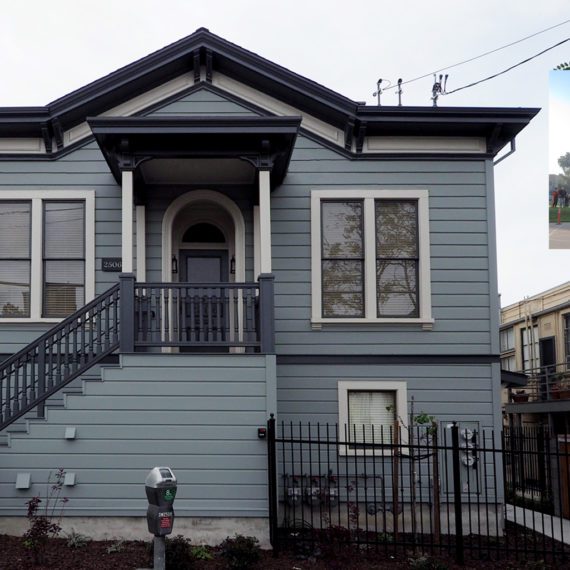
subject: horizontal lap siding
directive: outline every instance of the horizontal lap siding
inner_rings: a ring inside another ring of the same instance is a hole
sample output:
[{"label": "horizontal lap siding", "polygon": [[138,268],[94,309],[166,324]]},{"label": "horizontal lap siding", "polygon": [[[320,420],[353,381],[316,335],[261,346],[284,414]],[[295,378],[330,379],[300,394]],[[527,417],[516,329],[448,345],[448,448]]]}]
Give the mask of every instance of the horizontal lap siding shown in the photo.
[{"label": "horizontal lap siding", "polygon": [[[24,514],[25,501],[42,490],[49,472],[61,467],[76,474],[77,485],[64,491],[70,500],[66,508],[67,514],[105,514],[112,508],[115,515],[143,515],[145,511],[144,480],[149,469],[156,465],[169,465],[179,479],[176,514],[188,516],[267,516],[266,443],[257,437],[257,428],[265,424],[267,417],[266,358],[262,356],[231,355],[209,356],[183,355],[133,355],[122,357],[121,367],[103,369],[103,382],[89,382],[84,385],[84,394],[67,396],[65,409],[48,409],[47,422],[32,423],[29,434],[13,434],[10,448],[0,448],[0,514]],[[15,491],[14,484],[18,472],[31,472],[33,487],[28,491]],[[77,440],[69,441],[63,438],[66,426],[77,427]]]},{"label": "horizontal lap siding", "polygon": [[[278,353],[283,354],[416,354],[488,354],[490,350],[490,302],[485,167],[483,161],[351,161],[301,135],[297,140],[288,173],[283,184],[272,194],[272,245],[273,267],[276,277],[276,325]],[[312,190],[338,188],[340,197],[343,189],[368,187],[403,188],[426,188],[429,194],[432,313],[435,323],[432,331],[424,331],[417,327],[369,325],[325,325],[319,331],[311,330],[311,264],[310,195]]]},{"label": "horizontal lap siding", "polygon": [[[438,421],[447,422],[456,420],[480,422],[480,428],[493,427],[492,403],[492,376],[491,365],[356,365],[352,364],[316,365],[288,365],[282,364],[277,366],[278,382],[278,421],[331,424],[338,423],[338,381],[346,380],[369,381],[403,381],[407,383],[408,408],[407,413],[411,413],[413,397],[415,415],[423,412],[437,417]],[[407,421],[406,412],[402,416]]]}]

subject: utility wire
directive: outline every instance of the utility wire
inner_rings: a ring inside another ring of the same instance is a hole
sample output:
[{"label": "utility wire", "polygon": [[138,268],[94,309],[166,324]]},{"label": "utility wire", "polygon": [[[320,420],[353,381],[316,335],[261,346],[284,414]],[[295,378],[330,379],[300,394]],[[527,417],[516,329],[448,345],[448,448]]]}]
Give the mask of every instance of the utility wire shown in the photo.
[{"label": "utility wire", "polygon": [[569,37],[554,45],[549,47],[542,51],[502,71],[475,82],[469,84],[458,88],[448,92],[442,93],[442,95],[448,95],[459,91],[465,89],[469,88],[497,77],[506,73],[517,67],[522,65],[559,46],[569,41],[570,41],[570,37]]},{"label": "utility wire", "polygon": [[[434,73],[437,73],[457,67],[497,52],[522,42],[541,34],[564,25],[570,22],[570,18],[560,23],[537,32],[505,45],[486,52],[477,56],[471,58],[431,72],[400,83],[403,85],[411,83],[427,77],[431,77]],[[383,89],[383,92],[397,87],[397,85],[392,85]]]}]

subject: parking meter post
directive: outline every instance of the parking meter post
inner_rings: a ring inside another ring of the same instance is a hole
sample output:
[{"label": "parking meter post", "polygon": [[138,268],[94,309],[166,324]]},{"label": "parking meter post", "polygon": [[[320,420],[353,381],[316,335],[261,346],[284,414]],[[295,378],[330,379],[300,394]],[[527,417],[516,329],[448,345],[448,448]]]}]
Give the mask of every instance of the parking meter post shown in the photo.
[{"label": "parking meter post", "polygon": [[154,559],[153,566],[154,570],[165,570],[165,536],[155,536],[154,541]]},{"label": "parking meter post", "polygon": [[177,489],[177,480],[170,467],[154,467],[149,473],[145,481],[145,489],[148,501],[147,516],[148,531],[154,535],[154,569],[165,570],[165,536],[172,533],[173,525],[175,516],[173,506]]}]

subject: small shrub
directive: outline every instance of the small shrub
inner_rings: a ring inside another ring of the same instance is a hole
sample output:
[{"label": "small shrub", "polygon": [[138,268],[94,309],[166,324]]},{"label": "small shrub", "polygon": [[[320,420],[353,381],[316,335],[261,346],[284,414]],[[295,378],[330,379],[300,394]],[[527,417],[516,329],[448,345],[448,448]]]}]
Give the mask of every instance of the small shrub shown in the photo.
[{"label": "small shrub", "polygon": [[210,551],[206,546],[200,545],[198,546],[192,547],[191,552],[192,557],[196,560],[212,560],[213,556]]},{"label": "small shrub", "polygon": [[67,546],[70,548],[81,548],[85,546],[91,539],[87,536],[72,529],[70,533],[67,534]]},{"label": "small shrub", "polygon": [[118,553],[123,551],[125,546],[125,541],[121,539],[115,542],[109,546],[107,548],[107,554],[111,554]]},{"label": "small shrub", "polygon": [[190,540],[182,535],[177,535],[172,538],[166,538],[166,555],[165,559],[166,563],[166,567],[170,570],[186,570],[191,568],[195,565],[193,563],[192,550]]},{"label": "small shrub", "polygon": [[27,508],[27,516],[30,527],[23,536],[23,545],[32,550],[34,564],[39,565],[45,564],[45,558],[47,543],[50,538],[57,537],[61,531],[60,523],[65,505],[69,500],[65,497],[61,498],[61,493],[65,476],[64,468],[59,468],[55,475],[55,481],[51,482],[51,472],[48,477],[45,500],[37,496],[26,502]]},{"label": "small shrub", "polygon": [[259,546],[259,541],[254,537],[248,537],[241,535],[236,535],[232,538],[228,538],[221,543],[220,548],[221,555],[226,561],[232,570],[246,570],[254,566],[261,558],[261,550]]}]

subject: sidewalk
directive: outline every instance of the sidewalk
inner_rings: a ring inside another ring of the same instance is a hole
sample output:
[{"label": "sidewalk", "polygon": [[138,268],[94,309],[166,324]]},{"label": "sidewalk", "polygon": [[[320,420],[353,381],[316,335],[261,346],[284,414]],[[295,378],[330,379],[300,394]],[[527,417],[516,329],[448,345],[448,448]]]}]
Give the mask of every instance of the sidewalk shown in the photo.
[{"label": "sidewalk", "polygon": [[541,513],[509,504],[506,504],[506,520],[525,527],[531,530],[538,532],[565,544],[570,544],[570,520]]},{"label": "sidewalk", "polygon": [[570,249],[570,222],[564,222],[560,224],[552,223],[549,224],[549,249]]}]

